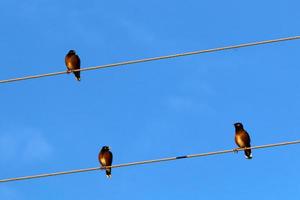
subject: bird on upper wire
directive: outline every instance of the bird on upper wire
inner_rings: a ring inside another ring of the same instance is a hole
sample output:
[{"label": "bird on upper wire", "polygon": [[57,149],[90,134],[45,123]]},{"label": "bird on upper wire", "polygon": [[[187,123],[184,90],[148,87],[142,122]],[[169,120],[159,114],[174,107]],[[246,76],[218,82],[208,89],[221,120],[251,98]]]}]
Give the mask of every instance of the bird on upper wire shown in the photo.
[{"label": "bird on upper wire", "polygon": [[[251,140],[249,135],[245,129],[244,128],[242,123],[238,122],[234,124],[235,130],[235,141],[237,145],[241,148],[251,147]],[[245,149],[244,151],[246,159],[252,159],[252,156],[251,149]],[[237,152],[237,149],[236,150]]]},{"label": "bird on upper wire", "polygon": [[[65,64],[67,68],[67,73],[71,73],[74,70],[80,69],[80,59],[78,55],[76,54],[75,50],[70,50],[65,57]],[[74,72],[73,72],[77,80],[80,81],[80,71],[76,71]]]},{"label": "bird on upper wire", "polygon": [[106,176],[109,178],[111,178],[111,168],[106,168],[107,166],[111,166],[112,164],[113,159],[113,155],[110,150],[110,147],[108,146],[103,146],[99,153],[98,158],[99,161],[102,167],[106,169]]}]

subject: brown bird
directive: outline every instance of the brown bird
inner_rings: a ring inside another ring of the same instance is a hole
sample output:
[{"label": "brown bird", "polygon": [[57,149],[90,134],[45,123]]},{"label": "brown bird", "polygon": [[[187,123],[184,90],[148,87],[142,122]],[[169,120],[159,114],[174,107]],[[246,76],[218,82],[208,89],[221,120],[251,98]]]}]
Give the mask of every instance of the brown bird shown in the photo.
[{"label": "brown bird", "polygon": [[[67,69],[67,73],[71,73],[73,70],[80,69],[80,59],[78,55],[77,56],[75,50],[70,50],[66,56],[65,57],[65,63],[68,70]],[[73,72],[77,80],[80,81],[80,71],[75,71],[77,72]]]},{"label": "brown bird", "polygon": [[[240,148],[251,147],[251,142],[250,137],[246,130],[244,130],[243,125],[242,123],[236,123],[234,124],[235,128],[235,141],[236,143]],[[245,157],[248,159],[252,159],[252,156],[251,149],[246,149],[245,151],[244,149],[245,155]]]},{"label": "brown bird", "polygon": [[[98,159],[102,167],[112,166],[110,165],[112,165],[113,155],[110,151],[110,147],[108,146],[103,146],[100,152],[99,151]],[[109,178],[111,178],[111,168],[107,168],[106,171],[106,176]]]}]

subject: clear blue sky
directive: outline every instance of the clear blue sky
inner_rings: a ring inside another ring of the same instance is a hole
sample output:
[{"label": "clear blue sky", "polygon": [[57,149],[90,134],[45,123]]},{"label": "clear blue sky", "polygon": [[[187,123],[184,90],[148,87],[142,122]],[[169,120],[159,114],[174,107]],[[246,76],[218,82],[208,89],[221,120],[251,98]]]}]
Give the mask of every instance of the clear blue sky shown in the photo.
[{"label": "clear blue sky", "polygon": [[[0,85],[1,110],[0,131],[0,178],[4,178],[98,166],[97,153],[103,145],[111,146],[114,156],[114,164],[172,156],[235,148],[233,122],[241,121],[252,138],[252,145],[256,145],[300,139],[300,107],[299,58],[300,41],[287,42],[194,56],[94,71],[82,72],[82,82],[77,82],[73,75],[64,75]],[[300,1],[197,1],[141,1],[137,0],[115,1],[68,1],[32,0],[26,1],[4,0],[0,2],[0,55],[0,79],[65,70],[64,57],[69,49],[75,49],[81,57],[83,67],[92,66],[142,58],[290,36],[300,34]],[[0,199],[6,200],[99,199],[146,199],[241,199],[245,200],[262,199],[300,199],[299,164],[300,145],[277,148],[253,151],[253,160],[246,160],[242,153],[223,155],[117,169],[113,169],[112,180],[107,180],[103,172],[99,171],[40,179],[0,184]]]}]

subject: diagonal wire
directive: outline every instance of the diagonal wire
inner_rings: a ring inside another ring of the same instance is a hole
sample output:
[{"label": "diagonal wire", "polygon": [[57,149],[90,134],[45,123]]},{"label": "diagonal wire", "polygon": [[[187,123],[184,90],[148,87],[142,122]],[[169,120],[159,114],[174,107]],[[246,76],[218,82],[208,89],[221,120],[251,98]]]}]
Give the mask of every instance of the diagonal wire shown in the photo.
[{"label": "diagonal wire", "polygon": [[182,159],[200,157],[210,156],[214,155],[230,153],[238,151],[242,151],[246,149],[259,149],[275,147],[282,146],[291,145],[300,143],[300,140],[298,140],[294,141],[284,142],[271,144],[256,146],[246,148],[242,148],[225,150],[197,154],[193,154],[181,156],[164,158],[159,159],[149,160],[119,164],[106,167],[99,167],[89,168],[74,170],[58,172],[42,174],[36,175],[19,177],[13,178],[1,179],[0,182],[1,183],[5,182],[18,181],[30,179],[40,178],[54,176],[70,174],[77,173],[92,171],[99,170],[103,170],[107,168],[116,168],[125,167],[129,166],[146,164],[162,162],[175,160]]},{"label": "diagonal wire", "polygon": [[[186,56],[194,55],[198,54],[214,52],[227,50],[240,48],[253,46],[266,44],[280,42],[300,39],[300,36],[291,36],[293,37],[288,37],[270,40],[266,40],[262,41],[254,42],[247,43],[236,45],[222,47],[203,50],[194,51],[182,53],[163,56],[148,58],[129,61],[120,62],[116,63],[97,66],[84,68],[76,70],[73,70],[73,72],[80,71],[84,71],[100,69],[105,68],[116,67],[126,65],[134,64],[153,61],[167,59]],[[0,83],[5,83],[19,81],[44,77],[65,74],[68,72],[66,71],[59,71],[61,72],[56,72],[37,75],[27,76],[22,77],[3,80],[0,80]]]}]

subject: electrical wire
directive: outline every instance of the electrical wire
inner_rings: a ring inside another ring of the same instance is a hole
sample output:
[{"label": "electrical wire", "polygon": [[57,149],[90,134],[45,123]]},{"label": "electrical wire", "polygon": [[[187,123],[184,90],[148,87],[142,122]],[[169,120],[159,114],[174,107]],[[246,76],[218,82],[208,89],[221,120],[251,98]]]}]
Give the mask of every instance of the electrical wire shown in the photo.
[{"label": "electrical wire", "polygon": [[[114,67],[140,63],[153,61],[167,59],[186,56],[194,55],[198,54],[214,52],[227,50],[240,48],[253,46],[272,43],[294,40],[300,39],[300,36],[291,36],[293,37],[288,37],[270,40],[266,40],[262,41],[247,43],[236,45],[222,47],[203,50],[194,51],[182,53],[163,56],[148,58],[136,60],[121,62],[116,63],[97,66],[84,68],[80,69],[74,70],[71,72],[83,71],[94,70],[98,69]],[[56,72],[37,75],[27,76],[22,77],[3,80],[0,80],[0,83],[4,83],[13,82],[31,79],[39,78],[64,74],[68,74],[67,73],[66,69],[65,71]]]},{"label": "electrical wire", "polygon": [[39,178],[54,176],[70,174],[77,173],[92,171],[99,170],[103,170],[109,168],[118,168],[130,166],[146,164],[162,162],[175,160],[182,159],[200,157],[210,156],[214,155],[230,153],[240,151],[242,151],[246,149],[260,149],[274,147],[290,145],[295,144],[299,144],[300,140],[295,140],[297,141],[292,141],[263,145],[250,147],[225,150],[197,154],[193,154],[181,156],[164,158],[159,159],[149,160],[120,164],[104,167],[98,167],[81,169],[66,171],[50,173],[36,175],[19,177],[13,178],[9,178],[0,180],[0,183],[15,181],[19,181],[23,180]]}]

